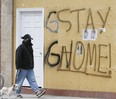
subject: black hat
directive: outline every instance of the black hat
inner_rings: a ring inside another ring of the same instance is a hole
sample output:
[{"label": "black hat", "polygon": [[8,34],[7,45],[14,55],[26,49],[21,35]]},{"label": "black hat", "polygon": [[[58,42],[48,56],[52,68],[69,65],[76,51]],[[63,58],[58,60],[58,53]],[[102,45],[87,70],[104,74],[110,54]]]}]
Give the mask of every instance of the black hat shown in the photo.
[{"label": "black hat", "polygon": [[32,37],[28,34],[26,34],[22,37],[20,38],[25,39],[32,39],[33,40],[33,38],[30,38]]}]

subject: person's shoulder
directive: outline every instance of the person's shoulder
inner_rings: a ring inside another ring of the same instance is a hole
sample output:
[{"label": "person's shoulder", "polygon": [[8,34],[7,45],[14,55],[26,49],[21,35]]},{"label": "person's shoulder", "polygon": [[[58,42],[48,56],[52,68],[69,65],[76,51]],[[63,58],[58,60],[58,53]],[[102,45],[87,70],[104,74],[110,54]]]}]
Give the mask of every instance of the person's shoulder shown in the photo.
[{"label": "person's shoulder", "polygon": [[20,44],[18,47],[18,48],[23,46],[23,44]]},{"label": "person's shoulder", "polygon": [[21,49],[25,46],[22,44],[18,46],[17,49]]}]

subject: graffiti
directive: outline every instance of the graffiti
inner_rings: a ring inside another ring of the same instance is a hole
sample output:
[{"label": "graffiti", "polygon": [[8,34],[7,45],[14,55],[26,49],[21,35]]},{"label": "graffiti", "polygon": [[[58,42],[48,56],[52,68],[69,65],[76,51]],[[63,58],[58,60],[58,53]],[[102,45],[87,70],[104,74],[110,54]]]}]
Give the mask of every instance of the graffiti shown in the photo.
[{"label": "graffiti", "polygon": [[[107,60],[108,56],[102,56],[101,54],[101,50],[102,48],[100,47],[108,47],[108,45],[100,44],[99,47],[99,59],[98,57],[99,61],[98,66],[98,71],[103,73],[107,73],[100,70],[100,63],[102,58],[106,58]],[[109,43],[109,68],[111,68],[111,45]]]},{"label": "graffiti", "polygon": [[[101,28],[104,28],[109,14],[111,8],[109,7],[108,11],[106,15],[105,20],[103,20],[103,18],[100,13],[98,10],[97,12],[101,19],[103,23],[103,27]],[[100,33],[104,32],[102,31],[101,29]]]},{"label": "graffiti", "polygon": [[[59,66],[60,69],[63,61],[64,53],[66,57],[66,68],[70,69],[71,62],[72,54],[72,50],[73,42],[71,40],[70,51],[68,53],[66,46],[62,46],[61,59],[61,64]],[[68,60],[68,55],[66,54],[69,54],[69,58]]]},{"label": "graffiti", "polygon": [[[52,52],[54,48],[53,48],[54,46],[59,47],[58,45],[58,41],[54,41],[53,44],[52,42],[48,48],[45,58],[45,62],[51,67],[56,67],[57,65],[57,70],[60,71],[77,72],[82,73],[88,75],[103,77],[111,78],[111,73],[112,75],[111,68],[111,44],[95,44],[88,43],[84,44],[82,41],[78,41],[74,44],[73,40],[72,42],[68,45],[70,46],[61,46],[59,52]],[[94,16],[92,12],[92,9],[86,9],[86,8],[70,10],[68,7],[67,9],[63,9],[56,12],[57,11],[51,11],[48,16],[47,19],[46,24],[46,28],[51,32],[58,33],[59,26],[59,22],[60,22],[64,25],[67,25],[66,32],[69,32],[72,28],[73,24],[71,20],[71,19],[64,18],[63,15],[69,14],[76,13],[77,19],[76,17],[77,27],[76,25],[78,34],[81,30],[81,26],[80,28],[81,22],[81,17],[85,11],[89,11],[87,12],[87,16],[83,16],[88,18],[87,19],[85,23],[85,29],[86,33],[91,26],[92,31],[93,29],[93,34],[96,30],[96,28],[100,28],[101,27],[96,27],[96,25],[94,21]],[[100,13],[101,10],[96,13],[98,15],[97,18],[100,18],[100,26],[102,26],[99,32],[101,33],[103,32],[103,28],[105,28],[109,16],[110,10],[111,9],[109,6],[108,11],[106,11],[106,15],[104,16]],[[59,21],[52,19],[52,17],[53,13],[55,15],[58,20]],[[54,29],[50,24],[56,24],[56,28]],[[52,58],[56,59],[54,63],[54,61],[50,61],[50,59],[54,59]],[[108,52],[106,53],[104,55],[104,52]],[[104,67],[104,63],[105,61],[105,65]],[[51,23],[49,24],[47,23]]]},{"label": "graffiti", "polygon": [[[55,46],[53,45],[58,44],[58,41],[56,41],[52,43],[49,47],[47,53],[45,57],[45,61],[47,62],[49,66],[53,67],[58,65],[60,62],[60,55],[58,54],[52,53],[50,54],[52,46]],[[58,57],[57,58],[57,62],[53,64],[49,62],[49,57],[50,55]]]},{"label": "graffiti", "polygon": [[59,25],[57,20],[53,20],[49,22],[52,24],[56,24],[56,26],[57,26],[55,30],[51,29],[48,25],[49,20],[51,15],[54,14],[58,13],[55,11],[51,11],[53,12],[50,12],[47,18],[46,24],[46,28],[50,30],[51,32],[58,33],[58,31]]},{"label": "graffiti", "polygon": [[[86,49],[85,46],[81,41],[77,41],[75,46],[73,45],[73,41],[72,40],[70,45],[69,52],[66,46],[62,46],[60,55],[59,53],[53,53],[51,54],[52,56],[56,56],[57,60],[57,62],[53,64],[51,63],[49,63],[49,57],[50,59],[49,55],[50,56],[51,49],[54,45],[58,43],[57,41],[56,41],[52,43],[48,49],[45,59],[46,60],[47,60],[48,65],[54,67],[54,66],[58,66],[58,71],[63,71],[78,72],[83,73],[89,75],[104,77],[111,78],[111,45],[109,44],[110,45],[101,44],[95,45],[97,44],[90,45],[90,43],[88,43]],[[107,56],[102,55],[102,51],[107,48],[108,54],[105,55]],[[100,63],[104,60],[110,65],[106,66],[101,66],[104,65]],[[81,47],[82,52],[79,54],[77,54],[77,50],[80,45]],[[75,49],[73,52],[73,46]],[[90,66],[92,68],[92,72],[90,68]],[[78,57],[81,57],[79,60]],[[104,67],[104,69],[100,68],[103,67]],[[93,46],[92,48],[90,47]]]},{"label": "graffiti", "polygon": [[[80,21],[82,21],[80,19],[82,10],[83,12],[87,9],[84,8],[80,9],[70,10],[69,8],[67,9],[63,9],[57,12],[55,11],[49,13],[46,24],[47,29],[48,29],[52,32],[56,32],[57,34],[59,27],[58,20],[60,22],[65,24],[66,25],[67,24],[69,26],[66,30],[66,32],[69,32],[71,30],[73,22],[72,24],[71,20],[67,20],[62,18],[62,15],[66,13],[73,14],[71,13],[77,12],[77,20],[76,18],[77,22],[77,31],[79,34],[80,30],[80,23],[81,25]],[[95,24],[92,12],[91,8],[90,10],[89,8],[88,13],[87,22],[84,29],[86,29],[87,30],[90,25],[94,31],[95,29],[96,28],[101,28],[99,27],[95,27]],[[111,8],[109,6],[108,11],[106,14],[105,19],[103,17],[100,12],[101,11],[97,11],[97,13],[99,17],[97,17],[101,19],[101,21],[102,25],[101,23],[103,29],[104,28],[105,28],[106,23],[108,19],[109,13]],[[52,13],[56,14],[58,21],[55,20],[50,21],[51,25],[52,23],[56,23],[57,27],[55,30],[51,29],[48,25],[48,22],[50,18],[51,14],[54,14]],[[99,32],[101,33],[104,31],[102,30]]]},{"label": "graffiti", "polygon": [[[80,70],[78,69],[82,68],[83,63],[84,61],[85,55],[85,51],[84,44],[80,41],[79,40],[76,44],[75,51],[74,52],[74,56],[73,65],[76,70]],[[75,59],[76,61],[75,57],[76,59],[76,49],[77,49],[80,44],[83,48],[83,55],[82,53],[83,56],[80,66],[77,67],[75,64]]]},{"label": "graffiti", "polygon": [[59,21],[65,23],[69,24],[69,28],[65,31],[68,32],[70,30],[72,25],[70,21],[64,20],[63,21],[60,17],[60,13],[66,11],[70,11],[70,9],[64,9],[60,11],[59,11],[57,15]]},{"label": "graffiti", "polygon": [[[86,28],[85,29],[87,30],[89,25],[91,25],[93,30],[95,31],[95,28],[92,15],[91,9],[89,9],[89,12],[87,20]],[[91,19],[91,23],[89,23],[89,19]]]},{"label": "graffiti", "polygon": [[84,7],[83,9],[79,9],[70,11],[70,13],[75,12],[77,12],[77,20],[78,26],[77,24],[78,32],[80,32],[80,11],[86,10],[85,9]]}]

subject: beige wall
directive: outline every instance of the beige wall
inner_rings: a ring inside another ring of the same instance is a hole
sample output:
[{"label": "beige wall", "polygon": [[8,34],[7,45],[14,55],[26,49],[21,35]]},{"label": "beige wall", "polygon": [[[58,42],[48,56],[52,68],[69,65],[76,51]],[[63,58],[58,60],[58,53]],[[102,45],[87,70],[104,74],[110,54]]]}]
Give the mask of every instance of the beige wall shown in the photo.
[{"label": "beige wall", "polygon": [[[50,67],[46,61],[45,64],[45,87],[47,88],[60,89],[77,90],[98,91],[112,92],[116,92],[116,88],[115,84],[116,80],[116,64],[115,60],[116,54],[116,45],[115,41],[116,37],[115,31],[116,33],[116,23],[115,25],[116,18],[115,5],[116,1],[114,0],[15,0],[14,7],[15,5],[14,11],[16,12],[16,8],[41,8],[41,7],[45,8],[45,54],[47,53],[48,49],[52,42],[58,40],[58,44],[56,44],[51,48],[51,52],[61,56],[63,46],[66,47],[67,55],[67,59],[69,59],[71,54],[70,64],[68,69],[65,67],[67,66],[66,61],[66,54],[64,49],[63,57],[60,61],[61,64],[58,64],[58,65],[54,67]],[[82,32],[86,27],[89,28],[93,28],[93,27],[98,31],[96,40],[83,40],[82,38],[83,32]],[[77,54],[78,49],[78,45],[76,45],[78,41],[81,41],[83,45],[82,48],[82,54]],[[49,57],[49,61],[52,65],[53,64],[57,62],[57,57],[55,56],[51,56]],[[105,27],[106,31],[101,33],[100,32],[100,28],[102,28],[103,24],[105,24],[104,29]],[[90,66],[89,60],[90,62],[90,56],[93,52],[93,62]],[[56,14],[51,13],[49,20],[48,19],[49,13],[56,10]],[[14,36],[16,33],[16,25],[14,25]],[[16,13],[14,15],[14,24],[16,20]],[[77,11],[74,10],[79,10],[79,17],[77,17]],[[96,57],[95,55],[93,51],[92,53],[93,47],[95,52],[96,49]],[[71,45],[71,40],[72,42],[72,51],[70,51]],[[58,30],[58,33],[55,33],[54,30]],[[88,48],[88,44],[90,44],[90,49]],[[85,9],[81,11],[79,9]],[[89,20],[87,21],[88,17],[89,15]],[[51,30],[48,29],[49,26]],[[67,60],[67,61],[69,65],[69,61]],[[88,52],[91,51],[91,54]],[[96,62],[96,65],[93,64]],[[70,53],[68,52],[72,52],[72,54]],[[58,18],[59,16],[60,20]],[[52,21],[52,23],[49,22]],[[109,9],[110,6],[110,11]],[[93,19],[93,24],[92,22]],[[87,57],[88,54],[88,59]]]}]

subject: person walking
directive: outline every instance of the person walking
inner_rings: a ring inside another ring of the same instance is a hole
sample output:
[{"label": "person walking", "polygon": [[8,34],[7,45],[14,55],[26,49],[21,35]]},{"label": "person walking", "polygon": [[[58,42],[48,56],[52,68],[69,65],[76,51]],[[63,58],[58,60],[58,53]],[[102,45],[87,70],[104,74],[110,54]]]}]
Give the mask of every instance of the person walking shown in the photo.
[{"label": "person walking", "polygon": [[21,94],[21,88],[23,83],[25,79],[26,78],[29,83],[29,84],[34,92],[38,98],[42,96],[46,91],[44,88],[39,88],[39,86],[38,86],[35,78],[34,69],[33,71],[34,67],[34,62],[33,47],[32,49],[33,43],[32,45],[31,40],[33,40],[29,34],[26,34],[22,37],[21,37],[23,40],[21,46],[20,44],[16,50],[16,71],[17,69],[16,78],[16,84],[18,84],[19,88],[16,92],[17,93],[17,97],[23,98],[23,96]]}]

